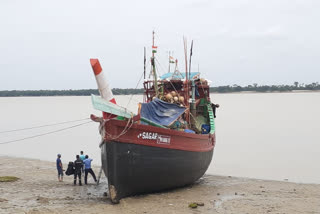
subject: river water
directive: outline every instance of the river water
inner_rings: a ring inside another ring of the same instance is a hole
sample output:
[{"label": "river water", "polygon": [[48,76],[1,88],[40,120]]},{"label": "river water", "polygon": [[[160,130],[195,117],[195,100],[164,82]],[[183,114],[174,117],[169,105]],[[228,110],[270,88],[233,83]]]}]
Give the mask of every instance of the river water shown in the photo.
[{"label": "river water", "polygon": [[[320,115],[320,92],[312,93],[250,93],[228,94],[211,94],[211,98],[215,103],[219,103],[220,107],[217,111],[216,126],[217,142],[212,162],[206,174],[214,174],[276,180],[286,180],[305,183],[320,183],[320,154],[320,131],[319,127]],[[62,153],[62,161],[66,166],[68,161],[73,161],[81,149],[93,159],[93,163],[100,165],[100,151],[98,145],[100,141],[100,136],[98,132],[98,124],[93,122],[72,128],[68,128],[91,120],[78,121],[58,125],[12,132],[3,132],[7,131],[88,118],[91,113],[102,114],[92,108],[90,97],[12,97],[0,99],[0,155],[32,158],[55,161],[57,153]],[[117,103],[135,112],[137,111],[137,103],[143,99],[141,95],[116,96]],[[63,131],[53,133],[33,138],[5,144],[1,143],[21,139],[63,129]]]}]

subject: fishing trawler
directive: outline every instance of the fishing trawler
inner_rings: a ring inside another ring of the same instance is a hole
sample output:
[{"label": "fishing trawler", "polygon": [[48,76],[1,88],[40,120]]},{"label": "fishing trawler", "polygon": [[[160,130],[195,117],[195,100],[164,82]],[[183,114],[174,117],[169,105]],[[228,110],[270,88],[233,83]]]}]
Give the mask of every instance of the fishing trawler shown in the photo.
[{"label": "fishing trawler", "polygon": [[139,105],[138,112],[134,114],[125,108],[117,105],[103,73],[99,60],[94,58],[90,60],[97,82],[101,97],[92,95],[92,101],[94,108],[103,112],[103,118],[91,114],[91,119],[100,123],[102,168],[108,180],[109,195],[113,203],[118,203],[121,198],[137,194],[154,192],[183,186],[191,184],[204,175],[212,159],[215,143],[215,126],[212,105],[210,101],[209,85],[207,80],[200,77],[200,72],[190,72],[191,60],[188,71],[186,45],[185,41],[185,52],[186,72],[181,74],[177,69],[158,77],[155,64],[156,47],[153,38],[151,62],[151,69],[152,79],[146,79],[146,72],[144,68],[144,100]]}]

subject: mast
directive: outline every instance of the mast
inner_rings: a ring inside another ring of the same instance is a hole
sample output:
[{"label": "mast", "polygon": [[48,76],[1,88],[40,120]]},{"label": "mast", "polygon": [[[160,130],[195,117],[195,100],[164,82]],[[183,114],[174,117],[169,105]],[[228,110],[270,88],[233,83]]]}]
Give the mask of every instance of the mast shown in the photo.
[{"label": "mast", "polygon": [[154,53],[156,52],[156,48],[157,48],[154,44],[154,36],[155,32],[153,30],[152,35],[153,33],[152,42],[152,57],[151,59],[152,71],[154,78],[154,87],[157,99],[159,97],[158,84],[157,80],[157,76],[155,66],[155,58]]},{"label": "mast", "polygon": [[170,67],[171,59],[170,61],[171,52],[169,50],[168,60],[169,64],[168,73],[170,73]]},{"label": "mast", "polygon": [[186,121],[187,121],[189,125],[190,123],[190,105],[189,100],[190,98],[189,93],[190,89],[189,88],[188,71],[188,67],[187,52],[187,42],[185,37],[183,38],[184,40],[184,45],[185,61],[185,90],[186,102],[186,106],[188,110],[188,113],[186,115]]},{"label": "mast", "polygon": [[144,46],[144,79],[146,79],[146,49]]},{"label": "mast", "polygon": [[191,43],[190,53],[189,66],[189,75],[188,79],[192,79],[190,78],[191,72],[191,61],[192,55],[193,43],[193,39]]},{"label": "mast", "polygon": [[196,114],[196,110],[195,93],[195,81],[192,79],[191,81],[191,63],[193,47],[193,41],[192,39],[190,51],[189,66],[189,79],[191,83],[191,100],[190,109],[191,119],[190,117],[191,126],[194,127],[196,122],[195,120]]}]

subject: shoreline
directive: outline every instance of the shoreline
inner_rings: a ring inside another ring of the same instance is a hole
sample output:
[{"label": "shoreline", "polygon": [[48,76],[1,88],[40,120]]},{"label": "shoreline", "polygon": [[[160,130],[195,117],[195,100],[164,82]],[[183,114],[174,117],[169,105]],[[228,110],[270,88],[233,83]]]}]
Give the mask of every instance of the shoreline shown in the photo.
[{"label": "shoreline", "polygon": [[[151,194],[147,194],[125,198],[120,201],[120,204],[113,205],[105,194],[107,190],[106,178],[103,176],[101,182],[98,186],[94,184],[91,175],[88,180],[89,185],[77,186],[73,186],[73,176],[64,176],[64,182],[58,182],[57,173],[54,162],[45,161],[33,159],[0,156],[0,176],[15,176],[21,178],[17,181],[13,182],[0,182],[0,213],[26,213],[30,214],[49,213],[143,213],[195,213],[195,212],[206,213],[316,213],[320,212],[320,184],[307,184],[295,183],[284,181],[278,181],[244,178],[240,178],[228,176],[205,175],[198,181],[192,185],[181,188]],[[204,206],[200,206],[194,209],[189,208],[188,205],[193,202],[204,203]],[[96,165],[93,169],[97,176],[100,169]]]},{"label": "shoreline", "polygon": [[[210,92],[210,94],[270,94],[279,93],[283,94],[284,93],[319,93],[320,91],[320,90],[293,90],[291,91],[266,91],[262,92],[256,91],[246,91],[228,92]],[[37,98],[44,97],[78,97],[91,96],[89,95],[41,95],[33,96],[23,95],[19,95],[17,96],[0,96],[0,98],[3,98],[28,97],[28,98],[33,97]],[[140,94],[114,94],[114,96],[128,96],[143,95],[143,93],[138,93]]]},{"label": "shoreline", "polygon": [[272,94],[277,93],[281,94],[286,93],[319,93],[320,91],[320,90],[293,90],[291,91],[267,91],[263,92],[253,91],[247,91],[231,92],[222,93],[216,92],[210,92],[210,94]]},{"label": "shoreline", "polygon": [[[274,182],[282,182],[298,184],[304,184],[309,185],[307,184],[314,185],[320,185],[320,183],[306,182],[299,182],[293,181],[289,179],[272,179],[264,178],[250,177],[246,177],[231,175],[215,174],[205,173],[205,176],[210,176],[227,177],[231,177],[241,179],[247,179],[260,180]],[[21,159],[33,161],[48,162],[48,163],[55,164],[55,162],[47,160],[36,158],[27,157],[11,156],[0,154],[0,161],[1,159],[1,158],[16,159]],[[96,171],[100,170],[101,166],[102,165],[99,165],[92,163],[92,168],[96,169]],[[65,163],[63,163],[64,170],[66,170],[68,161],[65,161]],[[1,167],[1,162],[0,165]],[[96,175],[97,177],[97,172]],[[1,169],[0,171],[1,173]]]}]

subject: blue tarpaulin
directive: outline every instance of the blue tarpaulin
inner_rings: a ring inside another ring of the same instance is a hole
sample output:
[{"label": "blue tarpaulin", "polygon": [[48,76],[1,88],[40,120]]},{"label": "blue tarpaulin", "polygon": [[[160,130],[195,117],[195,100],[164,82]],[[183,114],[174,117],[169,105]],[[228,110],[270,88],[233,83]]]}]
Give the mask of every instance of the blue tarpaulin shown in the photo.
[{"label": "blue tarpaulin", "polygon": [[183,114],[186,109],[186,108],[178,106],[177,104],[169,103],[156,98],[152,101],[148,103],[142,103],[140,112],[141,116],[156,123],[166,126],[170,126],[179,116]]}]

